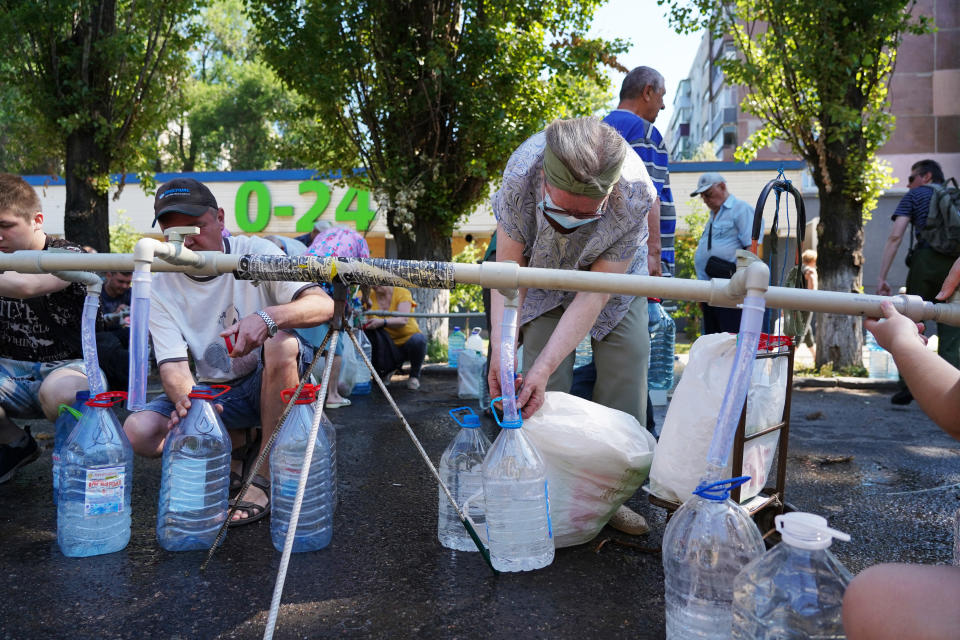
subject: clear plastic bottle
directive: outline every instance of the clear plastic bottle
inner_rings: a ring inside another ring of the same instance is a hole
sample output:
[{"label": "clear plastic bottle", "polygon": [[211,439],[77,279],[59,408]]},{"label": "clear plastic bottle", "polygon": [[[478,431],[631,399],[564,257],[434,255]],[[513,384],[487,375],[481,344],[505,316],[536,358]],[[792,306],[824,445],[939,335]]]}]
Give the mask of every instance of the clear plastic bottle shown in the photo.
[{"label": "clear plastic bottle", "polygon": [[475,328],[471,330],[470,336],[465,340],[464,348],[472,350],[482,355],[484,351],[484,347],[480,328]]},{"label": "clear plastic bottle", "polygon": [[674,348],[676,331],[674,321],[657,299],[651,299],[648,303],[650,342],[650,355],[648,379],[648,389],[669,391],[673,387],[674,369]]},{"label": "clear plastic bottle", "polygon": [[167,435],[163,449],[161,480],[156,528],[157,541],[167,551],[207,550],[214,542],[228,512],[230,463],[232,446],[230,437],[214,406],[213,400],[228,391],[230,387],[223,385],[194,386],[189,395],[192,403],[187,414]]},{"label": "clear plastic bottle", "polygon": [[828,549],[834,537],[848,542],[849,536],[828,527],[826,519],[810,513],[794,512],[776,516],[775,522],[782,539],[780,543],[744,568],[734,581],[733,618],[732,637],[736,640],[833,640],[845,638],[842,620],[842,603],[844,592],[852,577]]},{"label": "clear plastic bottle", "polygon": [[690,640],[699,639],[726,640],[730,639],[732,616],[733,582],[743,567],[763,553],[764,547],[760,532],[745,510],[728,498],[730,490],[749,479],[742,477],[703,485],[694,492],[694,496],[678,509],[667,524],[662,543],[662,554],[665,581],[666,633],[667,640]]},{"label": "clear plastic bottle", "polygon": [[75,401],[72,406],[60,405],[58,418],[55,423],[55,435],[52,456],[53,500],[56,506],[58,498],[60,463],[62,448],[68,437],[78,423],[83,411],[85,402],[89,400],[90,394],[88,390],[76,391]]},{"label": "clear plastic bottle", "polygon": [[483,464],[483,483],[487,537],[491,561],[495,569],[502,572],[528,571],[545,567],[554,560],[554,544],[549,513],[548,489],[544,464],[538,452],[522,431],[522,419],[501,422],[502,430],[489,450]]},{"label": "clear plastic bottle", "polygon": [[[461,427],[442,455],[439,466],[440,477],[462,510],[466,501],[470,499],[468,515],[478,532],[485,526],[482,471],[484,459],[491,445],[488,439],[481,429],[479,417],[468,407],[462,407],[449,412],[454,421]],[[478,551],[476,545],[464,527],[442,488],[438,487],[438,538],[443,547],[463,551]],[[466,411],[461,422],[457,415]]]},{"label": "clear plastic bottle", "polygon": [[575,349],[575,356],[574,367],[576,368],[587,364],[591,362],[593,358],[592,349],[591,335],[588,333],[581,341]]},{"label": "clear plastic bottle", "polygon": [[[283,550],[307,449],[314,414],[317,386],[305,385],[292,410],[283,424],[270,456],[271,482],[271,505],[270,528],[273,545],[279,551]],[[327,429],[321,426],[314,442],[307,483],[300,510],[292,551],[303,552],[318,550],[327,546],[332,538],[332,522],[335,498],[332,482],[331,446]],[[282,396],[286,402],[296,389],[292,388],[282,391]]]},{"label": "clear plastic bottle", "polygon": [[890,379],[898,380],[899,374],[896,365],[891,354],[881,347],[876,341],[873,335],[869,331],[865,333],[864,346],[866,353],[866,361],[865,365],[871,378]]},{"label": "clear plastic bottle", "polygon": [[[371,376],[365,363],[361,361],[358,365],[361,371],[358,377],[363,379],[355,383],[350,395],[367,395],[371,393]],[[372,346],[369,339],[362,331],[357,331],[357,337],[358,341],[368,361],[372,362]]]},{"label": "clear plastic bottle", "polygon": [[83,415],[63,446],[61,459],[57,522],[58,545],[66,557],[83,557],[111,553],[125,548],[130,537],[133,454],[132,448],[111,408],[116,403],[126,398],[126,392],[105,392],[86,402]]},{"label": "clear plastic bottle", "polygon": [[461,331],[459,326],[455,326],[454,331],[450,334],[448,342],[448,363],[450,367],[455,368],[458,366],[459,352],[465,347],[466,335]]}]

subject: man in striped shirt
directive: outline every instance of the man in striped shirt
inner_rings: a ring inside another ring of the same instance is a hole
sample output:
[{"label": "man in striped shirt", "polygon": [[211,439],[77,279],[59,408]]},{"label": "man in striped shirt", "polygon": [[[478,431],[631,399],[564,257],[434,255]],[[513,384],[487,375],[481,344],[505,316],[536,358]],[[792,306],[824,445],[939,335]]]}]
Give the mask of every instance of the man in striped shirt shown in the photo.
[{"label": "man in striped shirt", "polygon": [[628,73],[622,84],[619,105],[603,121],[617,130],[626,140],[643,161],[656,189],[658,198],[649,214],[648,265],[650,275],[661,275],[661,260],[672,273],[674,262],[674,238],[676,219],[673,197],[670,187],[668,153],[662,136],[653,124],[660,111],[664,109],[665,86],[663,76],[652,68],[640,66]]},{"label": "man in striped shirt", "polygon": [[[912,166],[908,181],[908,192],[901,200],[893,214],[891,229],[883,251],[877,287],[877,295],[892,295],[892,288],[886,280],[887,274],[909,224],[917,242],[908,256],[907,294],[920,295],[924,300],[935,302],[935,298],[955,259],[936,251],[920,238],[920,231],[924,229],[934,191],[930,184],[941,184],[945,181],[943,171],[937,162],[928,159],[919,161]],[[938,322],[937,327],[939,355],[956,368],[960,368],[960,329]],[[893,404],[909,404],[914,398],[901,379],[901,389],[890,398]]]}]

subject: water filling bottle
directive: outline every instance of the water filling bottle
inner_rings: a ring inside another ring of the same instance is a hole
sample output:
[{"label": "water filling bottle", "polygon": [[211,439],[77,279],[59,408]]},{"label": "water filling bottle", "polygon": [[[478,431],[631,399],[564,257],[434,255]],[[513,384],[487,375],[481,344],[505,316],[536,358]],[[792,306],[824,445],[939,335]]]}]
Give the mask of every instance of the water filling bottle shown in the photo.
[{"label": "water filling bottle", "polygon": [[694,492],[694,496],[678,509],[667,524],[662,543],[662,555],[665,575],[666,637],[670,640],[692,640],[697,639],[728,640],[731,634],[733,587],[734,580],[743,567],[763,554],[764,546],[760,532],[744,509],[729,499],[730,490],[747,481],[747,476],[702,485]]},{"label": "water filling bottle", "polygon": [[82,416],[85,401],[89,400],[90,394],[88,390],[76,391],[75,401],[72,406],[60,405],[59,412],[55,425],[55,436],[52,457],[53,499],[55,506],[58,501],[60,462],[62,447]]},{"label": "water filling bottle", "polygon": [[133,449],[110,407],[126,398],[126,392],[103,392],[86,401],[82,416],[64,444],[61,453],[57,522],[58,545],[66,557],[83,557],[111,553],[125,548],[130,538]]},{"label": "water filling bottle", "polygon": [[674,348],[676,331],[675,324],[670,314],[666,312],[659,300],[650,298],[648,304],[650,343],[650,355],[648,379],[648,389],[668,391],[673,387],[674,369]]},{"label": "water filling bottle", "polygon": [[[363,361],[357,364],[361,372],[357,376],[358,379],[363,378],[360,382],[355,383],[350,395],[366,395],[371,393],[371,376],[369,370]],[[363,331],[356,332],[358,341],[364,354],[365,354],[368,361],[372,362],[372,346],[369,339]]]},{"label": "water filling bottle", "polygon": [[[439,467],[439,475],[464,513],[469,516],[475,529],[481,530],[485,524],[482,471],[484,459],[491,445],[488,439],[481,429],[479,417],[468,407],[462,407],[449,412],[454,421],[461,427],[442,455]],[[438,538],[443,547],[463,551],[478,551],[477,547],[467,532],[442,488],[438,488]],[[457,415],[466,411],[461,420]]]},{"label": "water filling bottle", "polygon": [[[279,551],[283,550],[307,449],[314,413],[319,406],[315,404],[318,387],[305,384],[294,406],[284,423],[270,455],[271,485],[271,505],[270,528],[273,545]],[[292,551],[301,552],[318,550],[327,546],[332,538],[332,522],[335,497],[332,474],[332,447],[328,430],[322,424],[312,445],[313,452],[306,486],[299,515]],[[284,402],[288,401],[297,388],[290,388],[281,392]]]},{"label": "water filling bottle", "polygon": [[231,452],[232,446],[230,437],[214,406],[214,400],[228,391],[231,387],[224,385],[194,386],[189,395],[191,405],[187,414],[167,435],[163,449],[161,479],[156,530],[157,540],[161,547],[169,551],[209,549],[215,540],[228,512]]},{"label": "water filling bottle", "polygon": [[826,519],[810,513],[791,512],[774,517],[782,541],[743,569],[734,582],[732,638],[739,640],[765,640],[836,639],[845,638],[842,620],[842,598],[852,576],[828,549],[833,538],[849,541],[849,536],[828,527]]},{"label": "water filling bottle", "polygon": [[548,489],[544,464],[538,452],[522,431],[522,419],[518,417],[514,420],[498,421],[502,429],[485,457],[482,472],[488,547],[493,567],[500,572],[524,571],[542,568],[550,564],[554,557],[554,544],[549,513]]},{"label": "water filling bottle", "polygon": [[459,327],[455,325],[454,330],[450,335],[448,342],[448,363],[450,367],[455,368],[458,366],[459,352],[465,347],[466,337]]}]

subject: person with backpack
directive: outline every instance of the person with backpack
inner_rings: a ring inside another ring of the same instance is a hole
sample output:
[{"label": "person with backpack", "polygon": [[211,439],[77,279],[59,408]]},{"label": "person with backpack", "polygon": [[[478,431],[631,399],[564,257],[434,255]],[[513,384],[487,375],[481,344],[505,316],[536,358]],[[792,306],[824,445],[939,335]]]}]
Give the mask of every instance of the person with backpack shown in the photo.
[{"label": "person with backpack", "polygon": [[[912,165],[908,181],[908,192],[901,200],[893,214],[890,232],[883,253],[877,287],[878,295],[892,295],[892,288],[885,279],[908,226],[912,225],[911,248],[907,256],[908,273],[906,286],[908,294],[921,296],[925,300],[933,302],[953,264],[960,254],[960,215],[957,210],[958,194],[955,180],[952,187],[945,186],[943,171],[937,162],[926,158]],[[954,367],[960,369],[960,328],[937,323],[938,354]],[[900,388],[890,399],[893,404],[902,405],[909,404],[914,398],[901,379]]]}]

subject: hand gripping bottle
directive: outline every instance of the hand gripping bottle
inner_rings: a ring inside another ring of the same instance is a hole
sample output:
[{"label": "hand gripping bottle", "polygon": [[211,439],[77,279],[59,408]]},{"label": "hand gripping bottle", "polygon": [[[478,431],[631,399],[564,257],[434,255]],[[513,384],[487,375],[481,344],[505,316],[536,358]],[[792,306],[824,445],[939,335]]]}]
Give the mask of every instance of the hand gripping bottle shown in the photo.
[{"label": "hand gripping bottle", "polygon": [[156,529],[158,544],[168,551],[179,551],[209,549],[215,540],[228,512],[230,466],[232,445],[230,437],[214,406],[213,400],[227,392],[231,387],[224,385],[194,386],[189,395],[191,405],[187,414],[167,435],[163,449],[161,482]]},{"label": "hand gripping bottle", "polygon": [[[317,386],[304,385],[294,407],[284,422],[270,455],[271,483],[271,511],[270,526],[272,543],[279,552],[283,550],[308,446],[312,446],[312,455],[307,482],[301,505],[292,551],[299,552],[318,550],[327,546],[332,538],[332,522],[334,503],[330,435],[322,425],[313,444],[308,442],[314,415]],[[283,401],[288,401],[297,388],[282,391]]]},{"label": "hand gripping bottle", "polygon": [[[482,472],[484,459],[491,445],[485,434],[481,430],[479,417],[468,407],[462,407],[449,412],[454,421],[461,427],[442,455],[439,467],[440,478],[449,490],[465,515],[469,516],[476,530],[485,524]],[[443,547],[463,551],[478,551],[477,546],[467,532],[442,488],[438,487],[438,538]],[[466,412],[461,421],[456,415],[462,412]]]},{"label": "hand gripping bottle", "polygon": [[502,572],[527,571],[544,567],[550,564],[555,556],[549,512],[548,490],[544,463],[538,452],[522,431],[522,418],[500,422],[502,430],[489,450],[483,464],[483,483],[487,538],[493,568]]},{"label": "hand gripping bottle", "polygon": [[58,545],[66,557],[83,557],[110,553],[123,549],[130,539],[131,494],[133,471],[133,454],[131,446],[111,408],[116,403],[126,398],[126,392],[105,392],[86,402],[81,419],[64,444],[61,455],[57,526]]},{"label": "hand gripping bottle", "polygon": [[459,354],[463,349],[465,345],[466,337],[459,327],[455,325],[454,330],[450,335],[448,342],[448,363],[450,367],[457,368],[458,364]]},{"label": "hand gripping bottle", "polygon": [[55,426],[55,436],[52,456],[53,498],[55,506],[58,501],[58,497],[60,462],[61,452],[64,444],[82,416],[84,405],[91,395],[88,390],[76,391],[75,402],[71,407],[61,403]]},{"label": "hand gripping bottle", "polygon": [[849,541],[849,536],[828,527],[826,519],[810,513],[793,512],[775,516],[776,527],[783,541],[743,568],[734,583],[733,618],[733,639],[766,640],[836,639],[845,638],[842,620],[842,598],[852,576],[828,549],[833,538]]},{"label": "hand gripping bottle", "polygon": [[743,567],[763,553],[764,547],[761,534],[745,510],[728,498],[730,490],[750,478],[741,477],[702,485],[694,492],[694,496],[678,509],[667,524],[662,543],[662,554],[665,581],[666,633],[667,640],[692,640],[699,639],[726,640],[730,638],[732,617],[733,582]]}]

